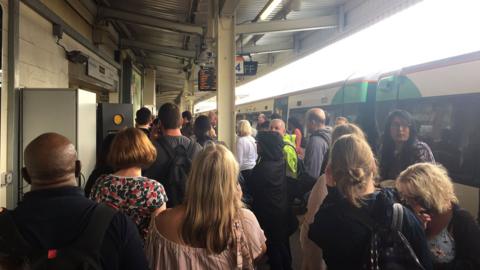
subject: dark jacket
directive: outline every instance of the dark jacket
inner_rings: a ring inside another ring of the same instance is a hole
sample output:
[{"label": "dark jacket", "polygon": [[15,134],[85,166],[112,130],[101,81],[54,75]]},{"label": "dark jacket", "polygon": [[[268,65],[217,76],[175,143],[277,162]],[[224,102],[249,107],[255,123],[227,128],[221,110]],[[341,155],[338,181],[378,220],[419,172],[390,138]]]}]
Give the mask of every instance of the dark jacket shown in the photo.
[{"label": "dark jacket", "polygon": [[[371,233],[367,227],[345,213],[344,207],[354,207],[343,198],[338,197],[327,205],[322,205],[309,229],[309,238],[319,246],[323,251],[324,258],[329,270],[344,269],[361,269],[363,263],[368,250]],[[410,243],[420,261],[427,270],[432,269],[431,259],[427,245],[424,231],[419,221],[412,212],[405,208],[403,222],[403,228],[402,232]],[[391,224],[392,216],[392,205],[395,201],[393,192],[389,190],[381,190],[367,196],[364,200],[365,205],[362,208],[374,219],[381,224],[388,226]]]},{"label": "dark jacket", "polygon": [[395,179],[399,174],[409,166],[416,163],[425,162],[436,163],[432,152],[429,146],[425,143],[418,140],[414,140],[412,147],[405,147],[400,153],[396,155],[393,153],[394,149],[387,151],[382,151],[382,155],[380,159],[380,172],[382,180],[391,180]]},{"label": "dark jacket", "polygon": [[457,205],[454,205],[453,211],[453,215],[448,228],[452,233],[455,243],[455,257],[454,262],[443,268],[436,266],[436,269],[444,269],[467,270],[480,269],[480,228],[469,212],[461,208]]},{"label": "dark jacket", "polygon": [[[44,249],[60,249],[75,241],[85,229],[95,208],[98,204],[86,198],[81,189],[74,187],[61,187],[63,188],[48,189],[28,192],[15,210],[11,212],[15,223],[21,235],[33,248]],[[110,225],[105,234],[100,253],[103,269],[109,270],[126,269],[149,269],[143,249],[143,244],[135,224],[124,214],[118,212],[113,218]],[[0,242],[0,253],[5,245]]]},{"label": "dark jacket", "polygon": [[260,150],[259,155],[259,163],[254,167],[250,176],[247,181],[248,189],[253,199],[252,206],[252,210],[255,214],[268,240],[272,242],[280,242],[287,239],[292,229],[292,217],[288,204],[286,180],[286,169],[282,150],[283,144],[283,140],[277,133],[267,132],[259,132],[257,137]]},{"label": "dark jacket", "polygon": [[206,135],[199,137],[195,137],[196,142],[201,146],[203,147],[209,142],[216,142],[216,140],[215,140],[209,136],[207,135]]},{"label": "dark jacket", "polygon": [[182,135],[186,137],[191,137],[194,133],[193,131],[193,127],[192,123],[188,122],[190,123],[185,124],[187,125],[182,126],[181,131]]},{"label": "dark jacket", "polygon": [[90,175],[86,183],[84,188],[85,196],[88,198],[94,185],[96,184],[97,179],[101,176],[106,174],[110,174],[114,172],[112,168],[107,165],[103,165],[105,166],[100,166],[95,168]]}]

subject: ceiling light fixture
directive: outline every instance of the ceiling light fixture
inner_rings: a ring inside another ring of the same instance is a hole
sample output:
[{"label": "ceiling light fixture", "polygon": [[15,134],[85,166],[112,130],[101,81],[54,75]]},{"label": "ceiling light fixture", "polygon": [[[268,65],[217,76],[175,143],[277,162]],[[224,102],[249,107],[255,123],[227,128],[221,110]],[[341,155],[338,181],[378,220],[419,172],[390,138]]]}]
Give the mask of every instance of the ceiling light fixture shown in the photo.
[{"label": "ceiling light fixture", "polygon": [[278,6],[282,1],[283,0],[275,0],[271,1],[267,8],[264,10],[260,16],[260,20],[263,21],[265,21],[270,15]]}]

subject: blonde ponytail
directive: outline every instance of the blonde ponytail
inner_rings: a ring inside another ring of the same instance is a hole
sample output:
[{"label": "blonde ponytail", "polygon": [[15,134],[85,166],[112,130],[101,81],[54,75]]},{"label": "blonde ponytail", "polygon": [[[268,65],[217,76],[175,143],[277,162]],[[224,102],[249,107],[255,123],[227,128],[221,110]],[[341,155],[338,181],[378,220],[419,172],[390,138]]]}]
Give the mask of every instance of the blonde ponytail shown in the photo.
[{"label": "blonde ponytail", "polygon": [[337,187],[343,196],[352,204],[357,207],[361,207],[361,198],[367,188],[368,183],[373,180],[377,173],[377,169],[375,159],[370,147],[364,139],[356,135],[351,134],[342,136],[333,144],[330,156],[330,164],[332,171],[332,176],[337,185]]}]

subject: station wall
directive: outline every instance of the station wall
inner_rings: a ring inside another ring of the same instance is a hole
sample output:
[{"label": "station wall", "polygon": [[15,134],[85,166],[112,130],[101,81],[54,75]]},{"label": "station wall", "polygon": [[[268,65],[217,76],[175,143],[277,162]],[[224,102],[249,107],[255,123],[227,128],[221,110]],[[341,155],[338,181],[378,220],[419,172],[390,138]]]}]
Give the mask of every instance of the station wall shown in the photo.
[{"label": "station wall", "polygon": [[[56,44],[56,38],[52,33],[52,23],[24,4],[20,2],[19,31],[19,60],[16,64],[18,68],[18,87],[23,88],[69,88],[69,68],[64,49]],[[3,75],[0,104],[0,173],[6,172],[8,159],[7,152],[8,109],[7,81],[8,33],[8,0],[0,0],[3,12],[2,37],[2,65]],[[68,6],[66,2],[56,1],[41,1],[78,32],[92,42],[92,27]],[[65,33],[60,43],[68,50],[80,50],[107,67],[114,68],[113,66],[79,43]],[[2,186],[0,190],[0,207],[5,207],[7,203],[7,188]],[[114,59],[114,48],[99,44],[98,49],[106,53]],[[118,92],[109,94],[109,102],[118,102]]]}]

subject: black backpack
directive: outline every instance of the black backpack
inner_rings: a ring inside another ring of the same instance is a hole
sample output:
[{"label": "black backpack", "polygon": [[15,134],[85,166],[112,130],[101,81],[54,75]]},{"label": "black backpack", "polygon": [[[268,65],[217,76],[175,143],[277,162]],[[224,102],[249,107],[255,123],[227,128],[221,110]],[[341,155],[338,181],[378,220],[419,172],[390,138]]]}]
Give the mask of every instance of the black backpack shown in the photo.
[{"label": "black backpack", "polygon": [[174,149],[165,138],[160,138],[159,143],[168,156],[169,161],[164,168],[165,187],[168,198],[167,207],[173,207],[182,203],[185,194],[187,177],[192,165],[192,153],[195,143],[191,140],[187,147],[181,144],[177,145]]},{"label": "black backpack", "polygon": [[110,207],[104,204],[99,204],[92,213],[90,220],[84,232],[80,234],[74,242],[65,247],[57,249],[36,249],[30,246],[19,232],[9,211],[5,211],[0,214],[0,245],[0,269],[58,270],[99,270],[103,269],[100,258],[100,252],[104,237],[113,217],[117,211]]},{"label": "black backpack", "polygon": [[364,257],[364,261],[362,269],[367,270],[425,270],[408,241],[402,232],[403,224],[404,208],[399,202],[392,205],[393,212],[391,226],[389,227],[379,224],[362,209],[349,207],[345,209],[345,213],[367,227],[371,232],[370,242]]}]

